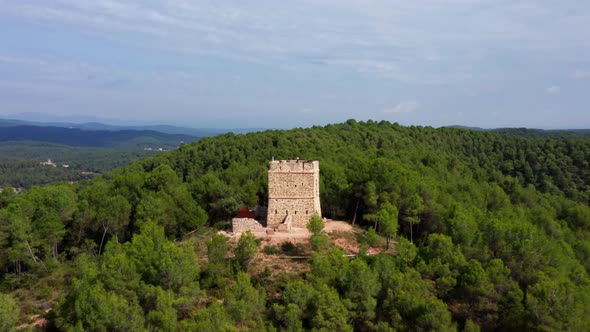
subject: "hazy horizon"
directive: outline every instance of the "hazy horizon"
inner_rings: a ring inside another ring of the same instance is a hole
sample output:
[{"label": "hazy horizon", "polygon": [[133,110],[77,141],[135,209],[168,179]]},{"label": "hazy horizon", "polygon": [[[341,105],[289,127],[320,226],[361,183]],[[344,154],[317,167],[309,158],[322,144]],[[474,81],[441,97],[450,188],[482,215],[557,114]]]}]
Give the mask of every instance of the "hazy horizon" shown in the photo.
[{"label": "hazy horizon", "polygon": [[32,112],[67,117],[73,116],[152,124],[166,124],[196,128],[291,128],[342,122],[350,119],[398,122],[403,125],[440,126],[459,125],[484,128],[517,127],[548,129],[590,129],[590,93],[590,41],[583,32],[590,30],[590,3],[582,1],[475,1],[456,0],[411,2],[393,1],[333,1],[288,3],[265,1],[252,2],[120,1],[61,0],[53,2],[0,0],[0,117]]},{"label": "hazy horizon", "polygon": [[[114,118],[105,118],[80,116],[76,115],[64,116],[58,116],[50,114],[46,114],[31,112],[29,113],[24,113],[4,115],[0,115],[0,120],[11,120],[29,122],[35,122],[47,124],[62,124],[69,123],[82,125],[95,123],[112,126],[131,127],[150,127],[167,126],[191,129],[232,130],[247,130],[243,132],[263,130],[287,130],[297,128],[308,128],[316,125],[313,124],[305,126],[261,127],[244,127],[210,126],[205,127],[201,126],[193,126],[185,124],[175,124],[155,121],[149,122],[145,122],[130,120],[122,120]],[[517,129],[521,128],[552,131],[553,130],[590,130],[590,127],[581,127],[577,128],[573,127],[556,128],[552,127],[491,127],[467,126],[460,124],[448,124],[450,125],[430,126],[435,128],[450,127],[456,127],[472,129],[492,130],[499,129]],[[395,121],[391,121],[384,119],[370,119],[360,120],[352,118],[357,121],[378,121],[385,120],[395,124]],[[336,124],[346,122],[348,119],[337,122],[326,123],[321,125]],[[411,124],[406,125],[399,124],[403,126],[427,126],[429,125]]]}]

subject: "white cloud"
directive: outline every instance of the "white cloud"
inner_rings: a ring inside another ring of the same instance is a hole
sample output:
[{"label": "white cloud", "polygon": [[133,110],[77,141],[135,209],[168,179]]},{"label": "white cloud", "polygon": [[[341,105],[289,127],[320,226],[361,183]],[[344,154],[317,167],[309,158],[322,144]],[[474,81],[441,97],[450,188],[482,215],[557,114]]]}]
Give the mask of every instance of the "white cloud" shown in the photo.
[{"label": "white cloud", "polygon": [[[374,113],[407,113],[408,117],[430,116],[425,108],[415,100],[391,100],[390,91],[400,91],[405,98],[445,102],[449,105],[461,99],[458,109],[489,103],[489,98],[502,89],[510,90],[515,86],[533,86],[538,77],[550,77],[545,86],[536,87],[538,93],[559,97],[561,80],[589,79],[590,39],[580,32],[590,30],[590,1],[506,0],[433,0],[413,1],[391,0],[350,1],[334,0],[303,0],[295,4],[281,1],[93,0],[0,0],[0,20],[15,29],[24,28],[21,38],[32,38],[34,30],[47,29],[49,35],[56,37],[56,44],[30,40],[37,51],[3,52],[9,45],[0,46],[0,76],[16,85],[37,84],[40,91],[56,85],[64,91],[61,98],[65,104],[73,92],[83,88],[89,105],[129,104],[140,110],[145,102],[138,98],[129,101],[127,89],[145,93],[162,90],[160,94],[186,97],[186,102],[173,103],[168,110],[180,105],[209,105],[222,113],[234,107],[225,105],[228,94],[236,93],[235,103],[253,109],[272,100],[282,109],[299,110],[302,119],[313,118],[311,114],[327,117],[321,110],[331,108],[352,112],[368,101]],[[93,91],[112,93],[113,101],[104,98],[93,104]],[[298,105],[301,91],[308,93],[302,99],[315,106],[313,110]],[[119,82],[135,82],[118,94]],[[481,115],[465,112],[466,121]],[[526,109],[535,109],[537,101],[531,100]],[[463,90],[473,91],[463,101]],[[71,30],[72,34],[57,35],[62,30]],[[579,92],[566,88],[568,96]],[[79,45],[75,42],[81,38],[85,41]],[[516,63],[523,67],[514,71]]]},{"label": "white cloud", "polygon": [[553,86],[549,87],[545,90],[547,94],[559,94],[561,92],[561,88],[558,86]]},{"label": "white cloud", "polygon": [[405,101],[401,102],[394,107],[389,109],[384,110],[385,113],[408,113],[416,111],[419,107],[419,103],[417,101],[413,100],[407,100],[409,101]]},{"label": "white cloud", "polygon": [[[51,2],[40,0],[22,0],[0,7],[0,16],[18,17],[47,24],[56,22],[115,39],[132,40],[138,45],[149,39],[149,48],[160,46],[171,52],[198,54],[203,53],[235,58],[238,53],[243,61],[269,61],[310,57],[324,59],[339,54],[349,58],[344,64],[357,65],[357,70],[380,77],[408,81],[424,82],[433,80],[433,70],[424,70],[425,66],[440,64],[448,69],[439,75],[445,77],[444,81],[456,81],[456,75],[470,76],[470,69],[489,58],[486,51],[463,51],[468,50],[488,50],[493,53],[517,51],[523,57],[543,53],[558,58],[577,58],[590,53],[590,42],[577,32],[587,30],[590,19],[587,2],[554,5],[534,0],[488,2],[484,0],[428,0],[416,2],[380,0],[368,1],[303,1],[298,5],[287,5],[281,1],[239,2],[211,2],[136,0],[58,0]],[[125,36],[125,32],[144,34],[151,38],[137,38]],[[548,20],[555,24],[547,25]]]},{"label": "white cloud", "polygon": [[184,86],[190,86],[194,80],[192,73],[174,68],[160,68],[139,72],[135,70],[111,65],[101,65],[75,61],[66,61],[54,57],[36,56],[20,56],[0,50],[0,72],[6,73],[0,82],[3,88],[7,89],[24,90],[28,89],[32,92],[49,92],[60,91],[64,93],[76,91],[80,94],[87,91],[116,90],[134,85],[141,85],[143,89],[158,89],[163,86],[175,86],[174,92],[185,92]]}]

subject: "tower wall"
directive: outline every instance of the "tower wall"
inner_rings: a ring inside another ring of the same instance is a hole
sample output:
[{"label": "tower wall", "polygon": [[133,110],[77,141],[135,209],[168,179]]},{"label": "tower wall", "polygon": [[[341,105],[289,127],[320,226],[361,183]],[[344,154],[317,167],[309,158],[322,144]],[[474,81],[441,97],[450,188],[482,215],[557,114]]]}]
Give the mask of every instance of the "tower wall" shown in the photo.
[{"label": "tower wall", "polygon": [[268,176],[268,208],[267,223],[269,227],[275,225],[281,224],[285,219],[287,215],[291,215],[293,227],[306,227],[308,220],[315,214],[321,216],[321,212],[319,194],[319,161],[290,160],[270,161]]}]

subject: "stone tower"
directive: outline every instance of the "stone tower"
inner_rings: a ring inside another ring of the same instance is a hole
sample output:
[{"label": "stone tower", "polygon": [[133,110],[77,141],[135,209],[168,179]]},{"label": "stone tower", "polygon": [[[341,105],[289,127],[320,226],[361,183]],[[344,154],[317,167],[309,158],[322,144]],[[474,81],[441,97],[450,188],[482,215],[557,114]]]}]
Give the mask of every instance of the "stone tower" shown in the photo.
[{"label": "stone tower", "polygon": [[305,228],[310,218],[315,214],[321,215],[319,192],[319,161],[291,160],[281,160],[279,161],[271,161],[269,165],[268,180],[268,208],[267,223],[268,227],[276,226],[286,221],[290,220],[293,227],[298,227]]}]

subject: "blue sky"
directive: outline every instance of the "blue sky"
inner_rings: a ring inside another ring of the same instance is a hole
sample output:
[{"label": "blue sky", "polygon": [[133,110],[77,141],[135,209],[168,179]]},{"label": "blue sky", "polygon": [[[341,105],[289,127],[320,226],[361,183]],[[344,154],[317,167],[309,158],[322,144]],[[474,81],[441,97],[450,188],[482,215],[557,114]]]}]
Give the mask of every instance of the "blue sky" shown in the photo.
[{"label": "blue sky", "polygon": [[76,115],[144,122],[157,122],[197,127],[262,127],[285,128],[341,122],[350,118],[384,120],[410,125],[444,126],[453,124],[487,127],[590,128],[590,1],[494,0],[351,1],[345,0],[253,1],[51,0],[0,0],[0,117],[28,111],[64,116]]}]

